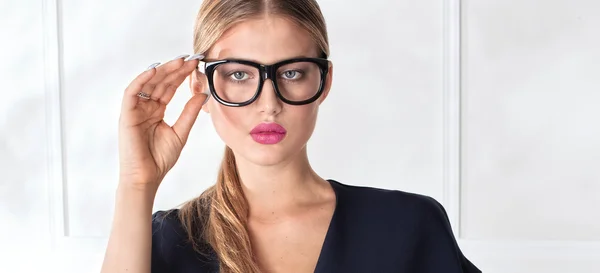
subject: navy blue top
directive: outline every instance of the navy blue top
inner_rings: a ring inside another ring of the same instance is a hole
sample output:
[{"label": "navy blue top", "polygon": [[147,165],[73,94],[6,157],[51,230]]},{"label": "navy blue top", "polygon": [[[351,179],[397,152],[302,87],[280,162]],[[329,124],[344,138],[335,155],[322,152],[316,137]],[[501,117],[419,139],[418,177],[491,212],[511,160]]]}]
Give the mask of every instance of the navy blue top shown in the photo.
[{"label": "navy blue top", "polygon": [[[334,180],[329,180],[336,195],[336,205],[314,273],[402,273],[471,273],[482,272],[463,255],[456,242],[446,213],[442,205],[431,197],[400,191],[346,185]],[[204,256],[195,253],[177,218],[177,213],[168,213],[160,211],[153,214],[152,259],[152,273],[218,273],[218,262],[214,253]]]}]

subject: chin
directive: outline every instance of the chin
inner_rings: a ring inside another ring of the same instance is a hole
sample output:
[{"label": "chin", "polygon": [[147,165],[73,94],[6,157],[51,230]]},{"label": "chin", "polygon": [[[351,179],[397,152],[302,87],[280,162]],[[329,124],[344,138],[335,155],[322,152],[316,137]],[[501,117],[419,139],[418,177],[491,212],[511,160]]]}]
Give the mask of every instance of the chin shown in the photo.
[{"label": "chin", "polygon": [[256,165],[263,166],[273,166],[277,165],[285,160],[286,159],[282,156],[278,155],[266,155],[256,154],[253,154],[245,156],[246,159]]},{"label": "chin", "polygon": [[276,165],[288,159],[291,155],[289,148],[287,149],[280,144],[267,145],[255,143],[251,145],[247,145],[243,150],[241,155],[254,164],[262,166],[269,166]]},{"label": "chin", "polygon": [[301,149],[301,147],[296,148],[290,147],[292,143],[285,143],[285,141],[275,144],[260,144],[251,140],[251,143],[245,143],[242,148],[236,151],[236,155],[242,157],[246,160],[254,164],[262,166],[273,166],[289,160],[293,157],[296,156]]}]

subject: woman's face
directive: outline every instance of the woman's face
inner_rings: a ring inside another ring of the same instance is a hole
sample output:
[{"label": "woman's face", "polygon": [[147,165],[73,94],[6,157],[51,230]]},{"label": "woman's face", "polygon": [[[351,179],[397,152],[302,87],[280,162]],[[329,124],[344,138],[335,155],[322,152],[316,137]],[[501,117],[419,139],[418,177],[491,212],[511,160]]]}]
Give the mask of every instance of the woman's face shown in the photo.
[{"label": "woman's face", "polygon": [[[262,165],[274,165],[293,158],[302,151],[313,132],[317,117],[319,106],[328,94],[331,84],[332,67],[330,63],[328,76],[325,81],[323,93],[318,100],[310,104],[297,106],[284,103],[276,95],[271,80],[266,80],[259,97],[251,104],[241,107],[230,107],[223,105],[211,98],[202,109],[211,114],[213,124],[222,140],[233,150],[236,155],[255,164]],[[315,42],[307,31],[282,17],[270,16],[262,18],[244,21],[230,28],[211,48],[206,57],[209,61],[234,58],[249,60],[263,64],[272,64],[280,61],[298,57],[318,57],[320,52]],[[262,124],[273,127],[273,123],[280,125],[285,129],[285,134],[261,132],[257,126]],[[194,85],[207,91],[208,86],[207,82],[201,82]],[[231,77],[244,77],[239,74]],[[206,77],[199,77],[204,81]]]}]

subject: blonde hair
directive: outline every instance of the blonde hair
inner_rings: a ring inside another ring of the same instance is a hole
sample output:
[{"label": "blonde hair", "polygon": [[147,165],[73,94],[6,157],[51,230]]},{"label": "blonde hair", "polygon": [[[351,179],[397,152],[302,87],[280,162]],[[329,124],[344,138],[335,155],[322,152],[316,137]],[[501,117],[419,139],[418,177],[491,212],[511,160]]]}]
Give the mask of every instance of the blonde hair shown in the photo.
[{"label": "blonde hair", "polygon": [[[260,270],[254,257],[250,238],[247,228],[248,204],[243,192],[236,165],[235,157],[231,148],[226,147],[223,160],[219,171],[216,184],[210,187],[198,197],[184,204],[179,211],[179,217],[190,241],[197,252],[204,254],[202,250],[207,243],[215,251],[218,256],[221,273],[258,273]],[[235,24],[245,20],[267,15],[279,15],[291,20],[308,31],[314,40],[323,57],[327,57],[329,53],[329,45],[325,22],[319,6],[315,0],[204,0],[197,16],[194,31],[194,52],[205,54],[227,29],[231,28]]]}]

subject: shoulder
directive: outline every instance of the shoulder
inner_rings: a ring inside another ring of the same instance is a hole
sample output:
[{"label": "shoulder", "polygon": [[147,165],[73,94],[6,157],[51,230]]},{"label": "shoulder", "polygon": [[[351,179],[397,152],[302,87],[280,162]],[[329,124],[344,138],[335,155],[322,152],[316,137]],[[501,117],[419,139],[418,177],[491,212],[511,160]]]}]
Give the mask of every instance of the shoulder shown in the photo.
[{"label": "shoulder", "polygon": [[152,214],[152,233],[153,239],[163,242],[174,242],[182,240],[186,236],[185,231],[179,219],[179,209],[172,209],[170,210],[163,210],[157,211]]},{"label": "shoulder", "polygon": [[332,180],[332,184],[335,188],[338,195],[342,202],[347,199],[352,201],[344,203],[369,209],[372,213],[379,211],[385,213],[409,213],[405,216],[412,216],[427,219],[431,217],[446,217],[446,213],[444,207],[436,200],[432,197],[426,195],[397,190],[363,186],[348,185]]},{"label": "shoulder", "polygon": [[181,221],[179,209],[155,211],[152,216],[152,245],[151,272],[156,273],[189,271],[190,269],[201,270],[197,272],[213,272],[218,265],[215,254],[207,243],[201,242],[195,247]]},{"label": "shoulder", "polygon": [[[337,208],[340,219],[363,232],[371,232],[400,239],[405,236],[416,238],[424,236],[429,238],[439,236],[450,238],[453,234],[445,209],[439,202],[430,196],[398,190],[361,186],[353,186],[333,181],[332,185],[336,191],[338,202]],[[384,229],[389,232],[381,233]]]},{"label": "shoulder", "polygon": [[[381,249],[387,249],[392,253],[413,253],[412,259],[405,262],[412,268],[419,268],[418,272],[481,272],[462,253],[453,234],[447,214],[442,204],[430,196],[398,190],[386,189],[371,187],[346,185],[334,180],[332,184],[338,195],[341,212],[340,218],[347,233],[356,235],[351,240],[356,241],[358,245]],[[389,257],[397,262],[401,263],[403,257]]]},{"label": "shoulder", "polygon": [[152,218],[152,272],[164,272],[160,270],[171,267],[169,266],[176,264],[175,259],[177,258],[176,254],[179,247],[185,244],[186,240],[186,233],[179,220],[178,213],[178,209],[172,209],[174,210],[160,211],[153,213]]}]

